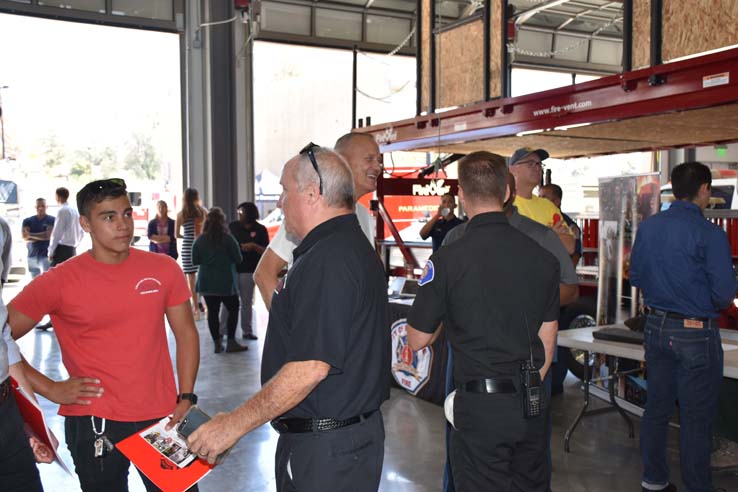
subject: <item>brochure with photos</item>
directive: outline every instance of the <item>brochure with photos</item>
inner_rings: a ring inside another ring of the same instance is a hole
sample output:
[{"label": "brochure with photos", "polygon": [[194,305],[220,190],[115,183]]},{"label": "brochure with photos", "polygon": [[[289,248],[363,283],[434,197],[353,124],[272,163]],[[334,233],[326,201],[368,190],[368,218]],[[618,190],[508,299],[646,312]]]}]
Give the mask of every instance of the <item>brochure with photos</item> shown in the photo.
[{"label": "brochure with photos", "polygon": [[161,421],[138,434],[151,446],[162,455],[180,468],[184,468],[198,457],[189,451],[185,441],[177,432],[175,427],[167,431],[165,427],[170,420],[169,417],[165,417]]}]

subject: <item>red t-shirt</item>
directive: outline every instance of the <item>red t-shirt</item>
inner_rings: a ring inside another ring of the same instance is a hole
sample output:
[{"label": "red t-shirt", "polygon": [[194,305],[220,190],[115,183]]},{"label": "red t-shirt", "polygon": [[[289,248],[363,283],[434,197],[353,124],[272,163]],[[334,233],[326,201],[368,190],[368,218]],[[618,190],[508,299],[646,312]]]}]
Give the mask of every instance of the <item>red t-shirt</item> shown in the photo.
[{"label": "red t-shirt", "polygon": [[11,303],[16,310],[37,321],[49,313],[61,350],[63,362],[71,377],[94,377],[99,379],[104,389],[103,396],[91,400],[91,406],[62,405],[58,414],[68,416],[92,415],[120,421],[139,421],[160,418],[171,413],[176,404],[176,389],[164,322],[166,309],[186,302],[191,295],[182,271],[175,261],[168,256],[131,249],[129,257],[122,263],[114,265],[97,262],[90,253],[82,254],[55,267],[35,279],[22,290]]}]

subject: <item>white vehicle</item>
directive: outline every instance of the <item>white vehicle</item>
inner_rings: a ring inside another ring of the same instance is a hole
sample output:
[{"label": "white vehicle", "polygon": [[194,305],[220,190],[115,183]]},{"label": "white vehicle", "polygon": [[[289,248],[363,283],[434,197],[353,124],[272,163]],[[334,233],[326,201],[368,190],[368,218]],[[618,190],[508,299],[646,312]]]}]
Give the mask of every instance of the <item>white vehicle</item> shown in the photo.
[{"label": "white vehicle", "polygon": [[[728,178],[724,177],[726,173],[735,173],[735,171],[723,171],[719,173],[717,179],[713,170],[712,190],[709,208],[717,210],[738,210],[738,176]],[[675,198],[673,194],[671,183],[661,187],[661,211],[668,209],[671,203]]]}]

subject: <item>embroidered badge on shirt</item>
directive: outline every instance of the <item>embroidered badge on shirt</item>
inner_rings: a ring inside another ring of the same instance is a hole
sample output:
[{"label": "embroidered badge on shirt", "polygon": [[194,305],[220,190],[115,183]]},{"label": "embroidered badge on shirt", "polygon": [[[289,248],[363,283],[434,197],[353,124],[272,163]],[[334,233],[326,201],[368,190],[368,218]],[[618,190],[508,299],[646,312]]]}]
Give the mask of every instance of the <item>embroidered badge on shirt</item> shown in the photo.
[{"label": "embroidered badge on shirt", "polygon": [[434,277],[434,266],[432,261],[428,260],[423,270],[422,276],[418,282],[418,286],[422,286],[429,283],[433,281]]}]

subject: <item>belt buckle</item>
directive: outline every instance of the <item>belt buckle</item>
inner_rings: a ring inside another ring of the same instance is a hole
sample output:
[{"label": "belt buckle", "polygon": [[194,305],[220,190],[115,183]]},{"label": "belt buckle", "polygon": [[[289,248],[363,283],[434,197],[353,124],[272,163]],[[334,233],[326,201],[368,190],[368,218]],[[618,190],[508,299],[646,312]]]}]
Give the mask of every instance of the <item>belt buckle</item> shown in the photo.
[{"label": "belt buckle", "polygon": [[277,419],[275,419],[270,422],[275,431],[277,431],[280,435],[289,431],[289,427],[284,423]]}]

